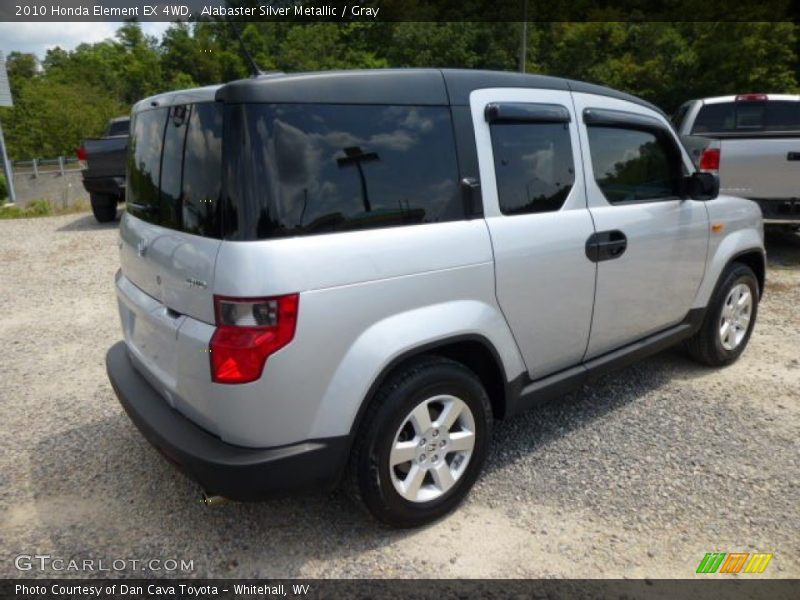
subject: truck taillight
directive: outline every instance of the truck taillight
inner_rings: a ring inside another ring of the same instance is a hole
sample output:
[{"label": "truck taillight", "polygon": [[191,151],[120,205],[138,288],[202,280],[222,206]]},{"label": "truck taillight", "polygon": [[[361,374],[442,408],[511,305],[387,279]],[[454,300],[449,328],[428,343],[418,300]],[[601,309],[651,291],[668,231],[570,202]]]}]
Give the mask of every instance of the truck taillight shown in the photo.
[{"label": "truck taillight", "polygon": [[749,94],[743,94],[735,96],[736,101],[766,101],[768,98],[767,94],[759,93],[753,93]]},{"label": "truck taillight", "polygon": [[295,333],[299,303],[299,294],[293,294],[278,297],[262,298],[236,298],[214,296],[216,322],[217,326],[210,343],[210,354],[212,382],[228,384],[239,384],[254,381],[260,378],[268,357],[291,342]]},{"label": "truck taillight", "polygon": [[699,169],[702,171],[716,172],[719,170],[721,154],[719,148],[706,148],[701,153],[699,161]]},{"label": "truck taillight", "polygon": [[82,145],[76,149],[76,155],[78,159],[78,160],[85,161],[87,160],[87,153],[85,147]]}]

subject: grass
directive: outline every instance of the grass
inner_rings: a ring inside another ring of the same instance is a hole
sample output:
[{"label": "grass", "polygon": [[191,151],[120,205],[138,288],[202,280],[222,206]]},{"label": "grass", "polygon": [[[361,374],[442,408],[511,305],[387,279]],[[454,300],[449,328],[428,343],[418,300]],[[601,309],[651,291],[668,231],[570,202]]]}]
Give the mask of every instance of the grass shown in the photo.
[{"label": "grass", "polygon": [[46,199],[38,199],[33,201],[25,207],[0,205],[0,219],[17,219],[41,217],[76,213],[88,211],[88,204],[84,202],[79,202],[65,208],[54,208]]}]

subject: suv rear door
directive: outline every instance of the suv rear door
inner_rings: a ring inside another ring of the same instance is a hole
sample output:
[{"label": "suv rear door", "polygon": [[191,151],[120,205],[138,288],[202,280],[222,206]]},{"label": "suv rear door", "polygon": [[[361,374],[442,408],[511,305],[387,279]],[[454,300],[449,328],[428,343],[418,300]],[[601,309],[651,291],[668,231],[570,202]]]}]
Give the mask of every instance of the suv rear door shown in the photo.
[{"label": "suv rear door", "polygon": [[597,282],[591,334],[586,359],[592,358],[679,323],[689,312],[704,273],[709,231],[707,210],[703,202],[680,198],[680,179],[694,168],[665,119],[652,110],[623,100],[574,92],[576,113],[581,117],[579,127],[583,152],[589,208],[597,231],[596,241],[602,245],[593,257],[597,265]]},{"label": "suv rear door", "polygon": [[495,260],[497,299],[514,335],[532,379],[537,379],[580,362],[589,338],[595,282],[595,264],[585,259],[584,244],[594,230],[587,206],[577,130],[570,94],[566,91],[515,89],[473,91],[470,101],[477,145],[485,218],[491,237]]},{"label": "suv rear door", "polygon": [[212,295],[215,259],[220,246],[219,209],[218,202],[221,186],[221,155],[222,113],[220,105],[209,103],[149,109],[139,112],[134,117],[129,151],[127,209],[120,226],[121,276],[118,281],[121,314],[124,333],[129,349],[167,389],[174,387],[180,360],[178,330],[188,316],[211,325],[214,321],[213,299]]}]

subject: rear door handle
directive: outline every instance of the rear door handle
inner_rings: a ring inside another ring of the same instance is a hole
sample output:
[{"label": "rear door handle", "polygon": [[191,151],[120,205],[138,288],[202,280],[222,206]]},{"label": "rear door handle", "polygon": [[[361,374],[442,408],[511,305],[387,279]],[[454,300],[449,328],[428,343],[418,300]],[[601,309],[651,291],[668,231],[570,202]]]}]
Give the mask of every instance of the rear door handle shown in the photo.
[{"label": "rear door handle", "polygon": [[615,259],[621,257],[627,249],[627,238],[624,233],[618,230],[611,230],[593,233],[586,241],[586,252],[587,258],[593,262],[598,262]]},{"label": "rear door handle", "polygon": [[788,152],[787,156],[787,160],[790,161],[800,161],[800,152]]}]

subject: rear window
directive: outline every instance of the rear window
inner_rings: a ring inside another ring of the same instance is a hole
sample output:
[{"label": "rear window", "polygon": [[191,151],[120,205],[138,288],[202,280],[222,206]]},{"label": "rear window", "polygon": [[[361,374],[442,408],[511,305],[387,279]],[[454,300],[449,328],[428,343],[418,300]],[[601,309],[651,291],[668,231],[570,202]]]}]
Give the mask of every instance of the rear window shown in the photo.
[{"label": "rear window", "polygon": [[128,135],[129,131],[129,120],[125,119],[127,120],[116,121],[109,123],[107,135],[110,136],[117,136]]},{"label": "rear window", "polygon": [[449,109],[445,107],[380,106],[305,104],[246,104],[227,107],[226,116],[226,203],[224,210],[226,236],[235,239],[262,239],[456,220],[464,218],[464,210],[458,189],[458,171]]},{"label": "rear window", "polygon": [[127,210],[138,218],[170,228],[208,237],[221,237],[219,202],[221,191],[222,155],[222,107],[214,102],[142,111],[135,116],[130,143],[128,170]]},{"label": "rear window", "polygon": [[159,191],[161,167],[161,158],[165,124],[168,108],[140,112],[136,115],[129,146],[126,198],[128,211],[140,218],[152,221],[159,209],[160,199]]},{"label": "rear window", "polygon": [[800,102],[792,101],[740,101],[709,104],[702,106],[693,125],[692,133],[696,134],[709,133],[735,133],[800,131]]}]

